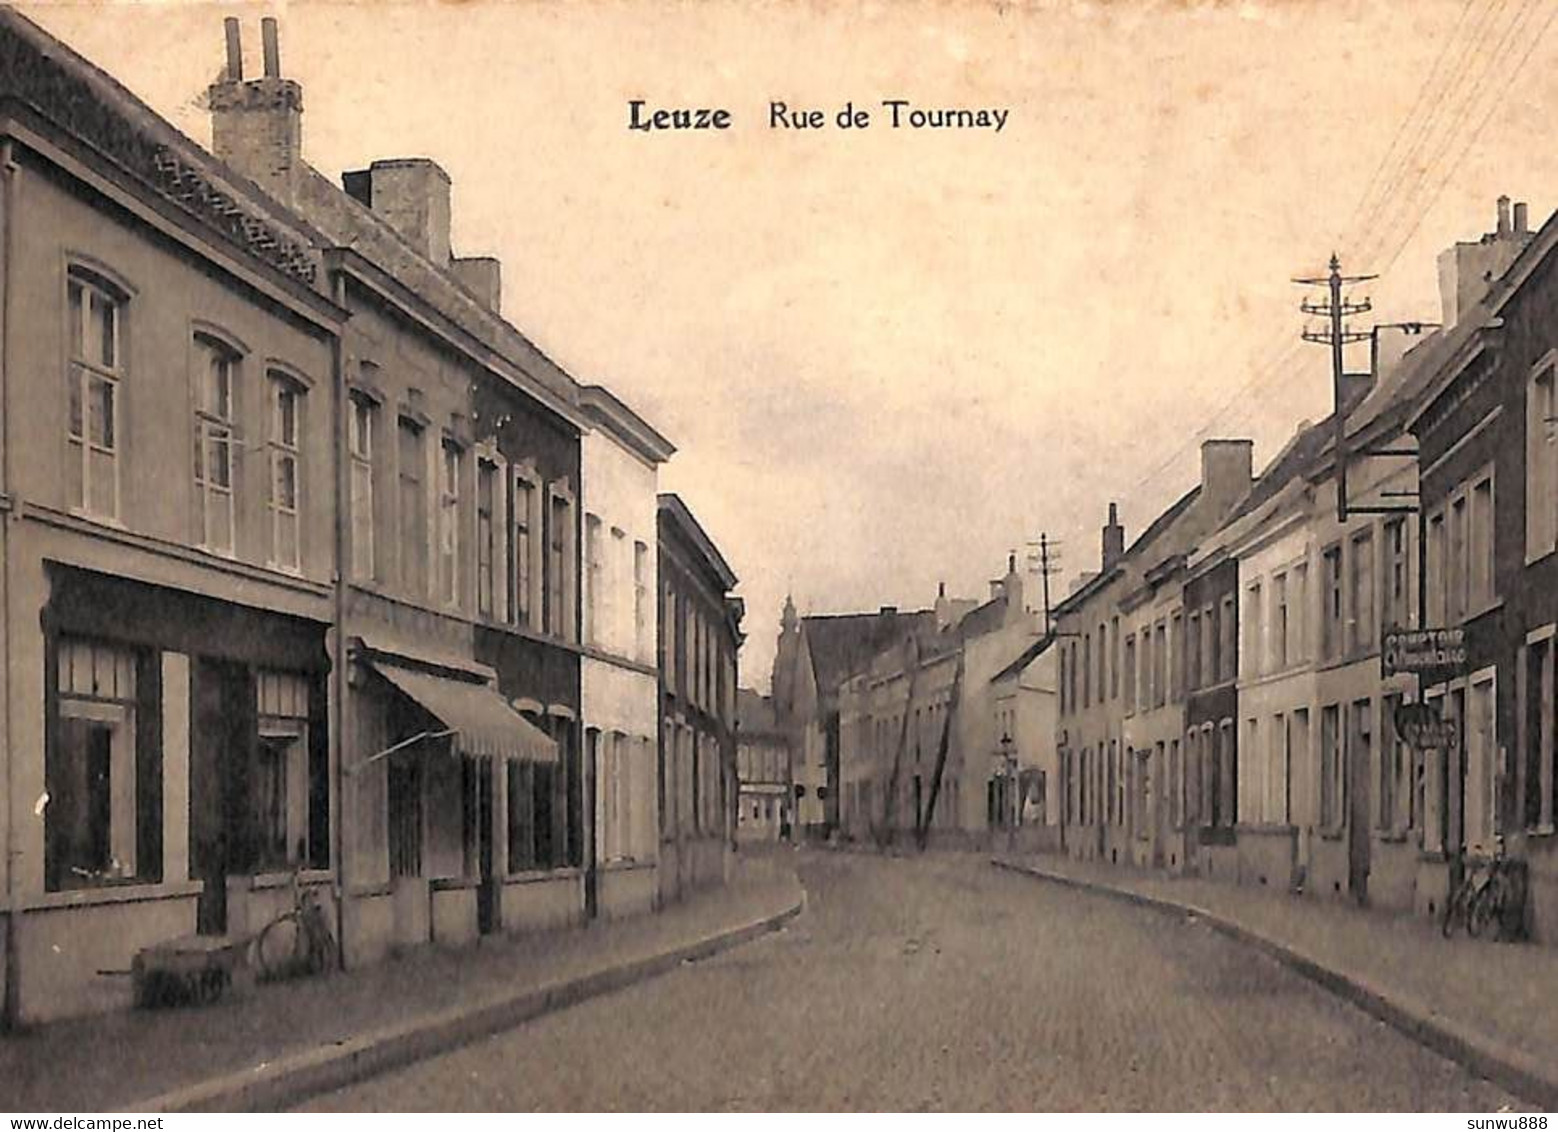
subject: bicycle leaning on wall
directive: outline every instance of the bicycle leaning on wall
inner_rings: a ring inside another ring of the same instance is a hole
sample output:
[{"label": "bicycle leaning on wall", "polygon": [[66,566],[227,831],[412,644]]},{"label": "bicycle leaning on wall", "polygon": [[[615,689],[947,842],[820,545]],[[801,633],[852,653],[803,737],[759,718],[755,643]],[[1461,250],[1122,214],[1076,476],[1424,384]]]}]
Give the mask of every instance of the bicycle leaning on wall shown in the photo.
[{"label": "bicycle leaning on wall", "polygon": [[1496,842],[1494,856],[1469,868],[1446,905],[1441,926],[1445,938],[1452,937],[1458,925],[1464,927],[1469,938],[1480,938],[1491,929],[1490,939],[1499,940],[1505,938],[1510,916],[1521,900],[1512,862],[1505,856],[1503,840],[1501,836]]},{"label": "bicycle leaning on wall", "polygon": [[271,980],[306,974],[319,974],[334,968],[337,960],[336,941],[316,889],[303,886],[299,869],[293,873],[291,883],[293,902],[291,907],[269,922],[260,932],[255,942],[255,958],[260,980]]}]

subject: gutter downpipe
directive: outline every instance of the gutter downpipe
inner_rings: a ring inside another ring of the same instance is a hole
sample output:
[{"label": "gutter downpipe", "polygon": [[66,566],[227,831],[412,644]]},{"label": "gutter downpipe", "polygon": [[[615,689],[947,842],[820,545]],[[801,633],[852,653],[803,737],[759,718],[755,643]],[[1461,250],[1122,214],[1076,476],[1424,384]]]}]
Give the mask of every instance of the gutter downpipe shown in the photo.
[{"label": "gutter downpipe", "polygon": [[[347,526],[344,513],[347,505],[347,380],[343,322],[332,341],[332,383],[334,504],[332,508],[334,527],[334,566],[333,623],[334,636],[332,718],[335,751],[334,784],[334,857],[338,899],[336,940],[338,969],[345,969],[349,892],[344,828],[349,809],[346,791],[348,783],[345,762],[351,746],[347,740],[348,716],[346,701],[349,685],[349,662],[346,644]],[[345,277],[338,271],[331,273],[331,297],[339,308],[345,310]]]},{"label": "gutter downpipe", "polygon": [[4,843],[6,884],[3,987],[3,998],[0,1002],[0,1032],[16,1029],[20,1017],[19,903],[17,880],[18,851],[15,825],[14,748],[11,703],[11,641],[9,629],[9,602],[11,594],[11,551],[9,540],[11,520],[11,449],[7,430],[11,420],[9,370],[11,311],[11,272],[14,259],[16,184],[20,167],[15,160],[14,143],[9,137],[0,142],[0,222],[3,227],[0,249],[0,666],[0,711],[3,715],[4,804]]}]

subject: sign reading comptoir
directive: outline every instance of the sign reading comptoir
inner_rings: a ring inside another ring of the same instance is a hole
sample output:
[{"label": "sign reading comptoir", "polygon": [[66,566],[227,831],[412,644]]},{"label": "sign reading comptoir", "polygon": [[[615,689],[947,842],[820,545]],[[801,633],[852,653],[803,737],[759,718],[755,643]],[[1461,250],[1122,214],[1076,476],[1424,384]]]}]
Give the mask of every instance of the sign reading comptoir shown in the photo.
[{"label": "sign reading comptoir", "polygon": [[1381,653],[1382,672],[1385,677],[1403,673],[1449,678],[1466,672],[1468,657],[1465,628],[1439,628],[1411,629],[1389,628],[1383,634]]}]

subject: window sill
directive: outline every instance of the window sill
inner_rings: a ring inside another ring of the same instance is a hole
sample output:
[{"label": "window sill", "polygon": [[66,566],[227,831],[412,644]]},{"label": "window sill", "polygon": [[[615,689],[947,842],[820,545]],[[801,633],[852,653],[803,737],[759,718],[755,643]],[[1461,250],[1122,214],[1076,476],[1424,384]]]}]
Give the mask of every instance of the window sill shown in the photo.
[{"label": "window sill", "polygon": [[1558,550],[1558,546],[1550,546],[1533,552],[1527,549],[1523,562],[1524,567],[1529,568],[1553,556]]},{"label": "window sill", "polygon": [[478,876],[454,876],[448,877],[432,878],[429,882],[429,886],[432,892],[450,891],[473,890],[479,887],[482,879]]},{"label": "window sill", "polygon": [[1322,828],[1317,831],[1318,836],[1323,840],[1333,842],[1338,842],[1342,840],[1346,830],[1342,828]]},{"label": "window sill", "polygon": [[605,862],[600,866],[604,872],[628,872],[652,870],[657,867],[658,862],[653,860],[642,860],[631,858],[620,858]]},{"label": "window sill", "polygon": [[1529,839],[1545,839],[1554,837],[1558,832],[1558,827],[1550,825],[1541,825],[1543,826],[1530,827],[1525,830],[1526,837]]},{"label": "window sill", "polygon": [[1374,834],[1375,840],[1383,844],[1406,844],[1410,839],[1409,833],[1405,831],[1381,830],[1376,830]]},{"label": "window sill", "polygon": [[524,870],[507,874],[501,880],[506,885],[519,885],[573,879],[582,876],[582,870],[574,866],[564,866],[551,869]]},{"label": "window sill", "polygon": [[204,882],[199,879],[181,882],[155,883],[131,881],[45,893],[32,898],[25,903],[26,909],[62,909],[112,904],[191,898],[203,892]]},{"label": "window sill", "polygon": [[[263,872],[244,877],[235,877],[230,879],[247,880],[247,887],[252,891],[286,887],[292,883],[294,872],[285,870]],[[333,882],[333,873],[328,869],[318,869],[306,868],[297,874],[300,885],[306,887],[324,885]]]}]

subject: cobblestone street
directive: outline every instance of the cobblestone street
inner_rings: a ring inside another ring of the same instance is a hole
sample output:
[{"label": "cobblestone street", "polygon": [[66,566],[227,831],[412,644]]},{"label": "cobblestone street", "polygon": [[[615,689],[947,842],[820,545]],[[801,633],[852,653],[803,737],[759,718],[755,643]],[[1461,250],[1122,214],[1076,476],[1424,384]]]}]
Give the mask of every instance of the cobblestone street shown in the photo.
[{"label": "cobblestone street", "polygon": [[978,856],[883,859],[864,854],[800,853],[796,858],[810,897],[806,913],[782,934],[311,1103],[314,1111],[463,1109],[768,1110],[778,1109],[1315,1110],[1489,1111],[1519,1105],[1504,1092],[1429,1052],[1267,959],[1198,925],[999,872]]}]

